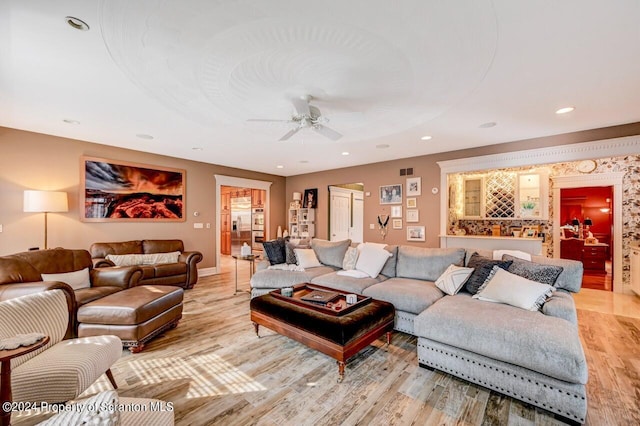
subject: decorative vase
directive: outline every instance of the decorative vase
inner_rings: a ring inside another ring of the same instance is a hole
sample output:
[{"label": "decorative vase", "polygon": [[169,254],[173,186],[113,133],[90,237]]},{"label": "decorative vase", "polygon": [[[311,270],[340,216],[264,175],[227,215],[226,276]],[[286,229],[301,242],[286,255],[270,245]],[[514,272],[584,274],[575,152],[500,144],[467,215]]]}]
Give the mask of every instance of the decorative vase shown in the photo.
[{"label": "decorative vase", "polygon": [[282,238],[283,236],[283,234],[281,226],[278,226],[277,231],[277,238]]}]

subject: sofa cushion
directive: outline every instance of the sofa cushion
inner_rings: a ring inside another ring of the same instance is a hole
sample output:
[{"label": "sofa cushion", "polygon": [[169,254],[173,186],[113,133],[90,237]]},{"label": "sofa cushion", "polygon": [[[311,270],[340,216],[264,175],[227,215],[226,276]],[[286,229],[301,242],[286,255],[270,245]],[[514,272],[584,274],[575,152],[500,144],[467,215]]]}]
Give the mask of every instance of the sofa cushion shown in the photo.
[{"label": "sofa cushion", "polygon": [[331,273],[318,276],[312,279],[311,283],[324,286],[351,293],[363,294],[364,289],[387,279],[385,276],[379,275],[374,278],[369,277],[361,278],[356,278],[337,274],[341,271],[337,271]]},{"label": "sofa cushion", "polygon": [[311,240],[311,247],[315,252],[318,259],[322,264],[339,268],[342,268],[342,264],[347,250],[351,243],[350,239],[339,241],[329,241],[315,238]]},{"label": "sofa cushion", "polygon": [[434,281],[452,264],[463,266],[465,253],[465,249],[461,248],[426,248],[410,246],[400,246],[398,249],[398,258],[396,266],[396,276],[404,278],[412,278],[420,280]]},{"label": "sofa cushion", "polygon": [[474,270],[473,268],[464,267],[455,265],[450,265],[444,273],[435,281],[435,285],[442,291],[447,294],[452,295],[456,294],[463,286]]},{"label": "sofa cushion", "polygon": [[187,263],[169,263],[167,264],[158,264],[153,266],[155,273],[155,277],[165,277],[183,274],[186,274],[187,270]]},{"label": "sofa cushion", "polygon": [[516,258],[510,255],[503,255],[503,260],[509,260],[513,262],[508,269],[509,272],[536,282],[552,285],[554,285],[558,277],[563,272],[563,266],[545,265]]},{"label": "sofa cushion", "polygon": [[385,250],[389,251],[393,256],[389,257],[380,273],[381,274],[387,277],[396,277],[396,269],[398,254],[398,245],[385,245]]},{"label": "sofa cushion", "polygon": [[545,315],[538,311],[527,311],[503,304],[497,304],[476,300],[466,293],[459,293],[454,296],[448,296],[439,300],[415,318],[414,327],[416,335],[508,363],[517,365],[562,380],[572,383],[586,384],[588,375],[587,365],[576,327],[567,320]]},{"label": "sofa cushion", "polygon": [[397,310],[416,314],[420,313],[444,296],[443,292],[437,288],[433,282],[404,278],[395,277],[366,288],[363,292],[364,295],[392,303]]},{"label": "sofa cushion", "polygon": [[71,272],[50,274],[41,273],[43,281],[56,281],[63,282],[71,286],[75,290],[82,288],[90,287],[90,281],[89,268],[87,267],[80,270]]},{"label": "sofa cushion", "polygon": [[271,265],[286,263],[285,240],[281,238],[277,238],[279,239],[263,242],[263,246],[265,254]]},{"label": "sofa cushion", "polygon": [[182,240],[176,239],[162,239],[158,240],[142,240],[142,244],[143,252],[148,254],[151,253],[161,253],[174,252],[176,251],[180,252],[184,252],[184,245]]},{"label": "sofa cushion", "polygon": [[470,258],[467,266],[475,269],[474,271],[465,284],[465,289],[472,294],[476,294],[478,290],[484,283],[492,270],[493,266],[498,266],[506,271],[512,263],[512,261],[505,261],[495,260],[481,256],[476,253],[474,253]]},{"label": "sofa cushion", "polygon": [[275,289],[292,286],[296,284],[311,282],[317,276],[333,272],[337,269],[329,266],[321,266],[314,268],[309,268],[302,272],[296,271],[288,271],[264,269],[256,272],[251,278],[250,283],[252,288]]},{"label": "sofa cushion", "polygon": [[322,266],[316,255],[315,251],[312,249],[294,249],[297,261],[297,265],[303,268],[311,268],[318,267]]},{"label": "sofa cushion", "polygon": [[539,310],[544,303],[554,290],[554,287],[548,284],[539,283],[511,273],[502,269],[498,266],[494,266],[489,276],[483,285],[473,297],[480,300],[498,303],[504,303],[516,307],[532,311]]}]

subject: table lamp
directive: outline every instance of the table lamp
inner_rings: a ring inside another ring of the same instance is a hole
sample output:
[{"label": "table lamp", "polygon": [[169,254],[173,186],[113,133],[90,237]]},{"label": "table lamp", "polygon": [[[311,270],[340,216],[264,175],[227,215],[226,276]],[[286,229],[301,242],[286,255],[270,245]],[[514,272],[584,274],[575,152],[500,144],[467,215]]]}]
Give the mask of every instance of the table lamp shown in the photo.
[{"label": "table lamp", "polygon": [[68,212],[68,201],[66,192],[47,191],[25,190],[24,193],[24,203],[23,212],[33,212],[44,213],[44,249],[48,249],[47,240],[47,214],[50,212]]},{"label": "table lamp", "polygon": [[584,238],[587,238],[589,235],[589,227],[593,225],[592,220],[588,217],[587,216],[584,220]]},{"label": "table lamp", "polygon": [[573,233],[574,231],[574,237],[577,237],[579,233],[579,229],[580,223],[578,219],[576,218],[575,217],[572,221],[572,225],[574,228]]}]

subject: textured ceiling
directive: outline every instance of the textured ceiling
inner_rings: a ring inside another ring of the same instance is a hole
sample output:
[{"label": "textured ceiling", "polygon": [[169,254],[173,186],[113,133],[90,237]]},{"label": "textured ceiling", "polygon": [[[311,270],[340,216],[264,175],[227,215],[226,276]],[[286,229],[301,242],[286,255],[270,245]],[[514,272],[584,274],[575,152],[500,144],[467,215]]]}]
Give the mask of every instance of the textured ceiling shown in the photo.
[{"label": "textured ceiling", "polygon": [[[284,175],[303,173],[639,121],[640,87],[640,2],[634,0],[609,2],[569,0],[516,3],[505,0],[429,1],[422,0],[393,2],[387,0],[302,2],[289,0],[199,1],[31,1],[9,1],[0,3],[0,77],[0,125],[185,158]],[[345,135],[336,143],[306,128],[284,143],[277,140],[293,126],[289,123],[247,122],[248,118],[289,120],[294,112],[291,99],[310,94],[329,127]],[[90,31],[75,31],[64,22],[67,15],[79,17],[90,25]],[[572,104],[577,110],[563,117],[554,114],[556,108]],[[498,122],[494,128],[479,128],[485,122]],[[426,134],[434,137],[428,142],[419,141]],[[64,119],[80,121],[78,125],[66,124]],[[153,135],[151,141],[135,135]]]}]

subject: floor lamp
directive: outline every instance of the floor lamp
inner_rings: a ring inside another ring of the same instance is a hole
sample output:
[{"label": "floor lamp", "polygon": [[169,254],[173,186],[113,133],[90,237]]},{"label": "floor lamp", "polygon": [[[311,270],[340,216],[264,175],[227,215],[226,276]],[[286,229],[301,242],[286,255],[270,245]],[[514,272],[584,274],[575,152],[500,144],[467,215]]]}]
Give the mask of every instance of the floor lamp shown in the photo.
[{"label": "floor lamp", "polygon": [[44,213],[44,249],[48,249],[47,240],[47,214],[50,212],[68,212],[68,201],[66,192],[45,191],[29,190],[24,190],[24,212],[33,212]]}]

